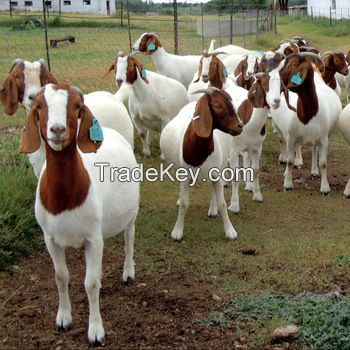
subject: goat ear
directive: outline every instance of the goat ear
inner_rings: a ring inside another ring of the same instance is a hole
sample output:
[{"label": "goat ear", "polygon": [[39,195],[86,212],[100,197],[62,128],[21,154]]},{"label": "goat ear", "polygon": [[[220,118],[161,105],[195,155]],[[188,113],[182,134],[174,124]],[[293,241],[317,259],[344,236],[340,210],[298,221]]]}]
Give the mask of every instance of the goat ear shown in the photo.
[{"label": "goat ear", "polygon": [[227,72],[226,68],[220,59],[217,58],[218,62],[219,76],[221,83],[224,84],[226,82]]},{"label": "goat ear", "polygon": [[19,153],[33,153],[39,149],[41,141],[39,130],[39,120],[38,111],[35,104],[31,109],[26,117],[25,124],[22,132],[19,149]]},{"label": "goat ear", "polygon": [[152,36],[147,40],[146,45],[146,54],[148,55],[152,55],[157,48],[156,45],[156,41],[154,37]]},{"label": "goat ear", "polygon": [[136,69],[139,71],[139,74],[142,80],[148,84],[149,84],[149,82],[146,76],[147,76],[146,70],[143,65],[139,62],[135,62]]},{"label": "goat ear", "polygon": [[199,81],[201,76],[203,67],[203,63],[201,59],[198,67],[198,75],[196,80],[194,80],[195,83]]},{"label": "goat ear", "polygon": [[298,67],[294,73],[290,75],[289,80],[287,86],[287,88],[291,88],[302,85],[307,76],[308,72],[308,68],[306,67],[301,67]]},{"label": "goat ear", "polygon": [[93,116],[91,112],[87,106],[83,105],[80,111],[79,117],[81,121],[78,134],[77,141],[79,149],[84,153],[95,153],[101,145],[103,141],[91,141],[90,138],[89,130],[93,125]]},{"label": "goat ear", "polygon": [[52,73],[51,73],[43,62],[41,62],[41,66],[40,79],[41,86],[45,86],[47,84],[51,83],[56,85],[57,83],[58,85],[58,81]]},{"label": "goat ear", "polygon": [[294,107],[290,105],[289,98],[289,91],[281,79],[281,92],[284,92],[285,99],[287,104],[287,107],[291,110],[295,112],[297,112],[297,111]]},{"label": "goat ear", "polygon": [[3,82],[2,90],[0,93],[0,100],[3,105],[4,110],[6,114],[11,115],[15,114],[17,110],[18,106],[18,93],[16,84],[11,74],[6,78],[6,79],[4,83]]},{"label": "goat ear", "polygon": [[203,95],[197,102],[193,118],[193,125],[195,133],[200,137],[204,138],[208,138],[212,132],[212,122],[213,124],[212,115],[209,106],[209,100],[211,98],[207,95]]},{"label": "goat ear", "polygon": [[255,83],[253,84],[249,90],[248,95],[248,99],[255,109],[256,108],[262,108],[266,106],[265,99],[265,93],[260,79],[257,79]]}]

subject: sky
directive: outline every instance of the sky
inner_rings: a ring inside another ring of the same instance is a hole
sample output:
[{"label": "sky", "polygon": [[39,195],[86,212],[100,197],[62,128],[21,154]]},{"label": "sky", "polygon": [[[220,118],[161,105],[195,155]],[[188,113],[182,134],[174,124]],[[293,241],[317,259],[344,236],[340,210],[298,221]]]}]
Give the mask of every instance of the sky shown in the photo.
[{"label": "sky", "polygon": [[[194,3],[206,3],[210,1],[211,0],[177,0],[178,4],[179,2]],[[151,0],[155,3],[171,3],[174,1],[170,0]],[[142,0],[144,1],[146,0]]]}]

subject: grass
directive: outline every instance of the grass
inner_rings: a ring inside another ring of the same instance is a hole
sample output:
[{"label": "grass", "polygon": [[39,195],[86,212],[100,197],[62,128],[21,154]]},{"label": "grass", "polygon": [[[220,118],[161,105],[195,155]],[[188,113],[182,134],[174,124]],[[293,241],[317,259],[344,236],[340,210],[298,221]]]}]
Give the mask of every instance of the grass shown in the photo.
[{"label": "grass", "polygon": [[[290,300],[303,291],[325,291],[348,288],[349,282],[350,249],[349,240],[350,218],[349,214],[350,202],[341,196],[349,171],[349,149],[338,132],[332,137],[329,150],[330,171],[337,171],[339,183],[331,184],[333,191],[329,197],[321,197],[316,191],[299,188],[290,193],[281,192],[283,169],[278,163],[278,143],[269,123],[269,131],[261,160],[263,204],[254,203],[249,193],[241,192],[241,214],[230,216],[239,236],[235,242],[225,242],[221,219],[207,219],[206,214],[209,205],[210,189],[208,184],[202,184],[191,191],[191,204],[186,217],[184,241],[180,244],[174,244],[169,238],[177,213],[176,201],[178,196],[179,186],[168,181],[161,183],[142,183],[140,210],[136,225],[136,261],[138,271],[163,274],[180,270],[193,275],[194,281],[206,281],[215,285],[226,301],[245,295],[248,300],[238,299],[243,303],[263,294],[274,295],[289,295]],[[33,212],[34,192],[36,181],[25,156],[17,154],[19,138],[19,127],[23,125],[24,113],[20,109],[15,116],[9,117],[0,112],[0,269],[10,271],[20,256],[42,251],[39,247],[43,246],[42,234],[36,224]],[[49,38],[71,35],[76,35],[76,44],[63,43],[51,51],[52,70],[59,79],[78,86],[85,92],[97,90],[116,91],[113,75],[103,78],[117,50],[129,51],[127,30],[118,27],[90,28],[75,27],[49,28]],[[340,48],[348,49],[349,34],[329,37],[329,29],[302,18],[291,21],[280,17],[277,37],[272,32],[246,38],[247,47],[259,49],[272,49],[281,39],[295,35],[303,35],[323,51]],[[13,59],[17,57],[33,60],[46,56],[42,30],[36,29],[17,31],[11,30],[13,25],[1,26],[2,19],[0,15],[0,77],[4,78]],[[137,21],[131,33],[133,42],[144,30],[157,30],[167,51],[172,51],[173,39],[172,22],[147,22]],[[180,50],[181,54],[198,53],[202,50],[202,39],[196,35],[194,24],[186,23],[180,30]],[[146,167],[157,167],[159,163],[158,136],[154,136],[152,142],[153,157],[147,159],[141,156],[141,145],[137,136],[135,151],[139,162],[144,162]],[[224,327],[233,318],[223,306],[206,320],[207,324],[219,324]],[[260,326],[257,338],[252,340],[252,344],[263,344],[274,326],[280,323],[280,316],[267,325]],[[248,334],[255,327],[254,323],[239,320],[237,326]],[[257,256],[245,256],[239,253],[238,248],[252,247],[258,250]],[[149,68],[154,69],[151,59],[143,56],[138,56]],[[310,152],[305,147],[306,167],[310,167]],[[243,45],[243,37],[235,37],[234,43]],[[310,330],[310,336],[320,337],[316,330]],[[341,33],[343,23],[334,27]],[[229,201],[230,190],[226,188],[225,195]],[[209,39],[205,38],[205,45],[209,45]],[[305,336],[305,340],[311,344],[311,340]],[[114,239],[107,244],[114,244]]]},{"label": "grass", "polygon": [[[248,334],[251,346],[256,346],[267,341],[275,328],[292,324],[298,325],[301,333],[297,341],[306,344],[305,348],[309,349],[346,350],[349,348],[350,338],[349,334],[350,320],[350,297],[339,298],[323,295],[298,296],[284,295],[275,296],[267,293],[250,296],[242,296],[238,297],[226,305],[224,311],[211,313],[206,320],[202,321],[203,324],[208,326],[217,325],[225,328],[229,323],[238,324],[238,327],[253,326],[263,331]],[[240,332],[246,333],[245,329],[241,327]]]}]

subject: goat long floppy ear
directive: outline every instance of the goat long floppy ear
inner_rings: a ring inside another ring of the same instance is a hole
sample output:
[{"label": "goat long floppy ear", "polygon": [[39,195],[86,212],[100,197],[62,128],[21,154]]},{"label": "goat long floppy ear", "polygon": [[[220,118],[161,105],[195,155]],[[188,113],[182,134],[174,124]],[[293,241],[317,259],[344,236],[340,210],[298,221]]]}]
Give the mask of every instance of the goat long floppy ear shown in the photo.
[{"label": "goat long floppy ear", "polygon": [[217,58],[218,62],[219,77],[221,82],[223,83],[221,84],[225,84],[227,76],[228,76],[226,68],[221,60]]},{"label": "goat long floppy ear", "polygon": [[255,83],[253,84],[249,90],[248,95],[248,99],[255,109],[256,108],[263,108],[266,106],[265,97],[265,93],[260,79],[257,79]]},{"label": "goat long floppy ear", "polygon": [[148,84],[149,84],[149,82],[147,78],[146,77],[147,75],[146,70],[143,65],[139,62],[135,60],[135,67],[139,72],[139,74],[142,80]]},{"label": "goat long floppy ear", "polygon": [[18,93],[16,84],[12,75],[9,75],[3,84],[0,94],[0,100],[3,105],[4,110],[6,114],[11,115],[15,114],[17,110],[18,106]]},{"label": "goat long floppy ear", "polygon": [[58,83],[58,81],[52,73],[50,72],[49,71],[45,64],[45,60],[41,59],[39,61],[41,65],[40,78],[41,87],[51,83],[57,85]]},{"label": "goat long floppy ear", "polygon": [[291,110],[295,112],[297,112],[296,108],[294,108],[294,107],[290,105],[289,98],[289,91],[281,79],[281,92],[284,92],[285,99],[287,104],[287,107]]},{"label": "goat long floppy ear", "polygon": [[197,102],[193,117],[193,125],[195,133],[200,137],[204,138],[208,138],[212,132],[212,122],[213,124],[212,115],[209,106],[209,101],[210,97],[205,93]]},{"label": "goat long floppy ear", "polygon": [[101,145],[103,143],[99,141],[90,141],[89,129],[93,126],[93,120],[94,118],[91,112],[86,105],[83,105],[80,111],[79,115],[80,121],[81,119],[77,140],[78,146],[80,150],[84,153],[95,153]]},{"label": "goat long floppy ear", "polygon": [[202,73],[203,65],[202,58],[199,63],[198,71],[198,75],[197,79],[192,82],[196,82],[195,83],[199,81]]},{"label": "goat long floppy ear", "polygon": [[38,111],[35,104],[30,110],[25,120],[25,124],[22,132],[19,149],[19,153],[33,153],[39,149],[41,141],[39,130],[39,120]]}]

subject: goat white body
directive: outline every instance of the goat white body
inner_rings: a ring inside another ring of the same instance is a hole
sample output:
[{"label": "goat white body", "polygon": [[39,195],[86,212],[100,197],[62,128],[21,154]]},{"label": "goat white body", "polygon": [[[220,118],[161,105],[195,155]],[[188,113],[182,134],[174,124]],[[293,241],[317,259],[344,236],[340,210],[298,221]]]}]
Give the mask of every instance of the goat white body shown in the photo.
[{"label": "goat white body", "polygon": [[[170,163],[174,163],[176,167],[192,168],[194,173],[200,167],[199,180],[208,179],[210,169],[215,168],[221,169],[226,165],[229,154],[229,147],[232,136],[215,129],[213,133],[214,143],[214,150],[199,167],[194,167],[186,163],[183,157],[183,143],[185,133],[192,119],[194,111],[196,106],[196,102],[191,102],[181,109],[177,116],[169,122],[162,132],[160,139],[160,147],[165,159]],[[237,234],[232,225],[228,217],[226,204],[223,195],[223,185],[221,180],[216,182],[212,182],[213,186],[212,200],[208,214],[210,216],[216,216],[219,209],[223,220],[225,233],[227,238],[232,239],[236,238]],[[189,204],[189,183],[180,182],[180,189],[179,210],[179,216],[171,235],[174,240],[181,240],[183,235],[184,221],[184,216]]]},{"label": "goat white body", "polygon": [[79,248],[94,237],[98,233],[95,231],[100,231],[104,239],[108,238],[125,229],[130,222],[136,215],[138,211],[139,193],[139,184],[135,182],[111,182],[109,171],[105,171],[104,181],[100,182],[100,168],[94,165],[94,163],[104,163],[108,162],[113,167],[126,167],[131,169],[137,167],[137,164],[131,147],[121,135],[113,130],[108,128],[102,128],[104,137],[102,145],[96,153],[83,153],[79,151],[81,157],[85,168],[87,171],[91,182],[88,195],[82,206],[74,209],[65,211],[57,215],[53,215],[48,212],[41,202],[39,193],[41,177],[46,167],[46,162],[43,168],[39,181],[39,185],[37,189],[35,209],[36,217],[45,234],[54,239],[55,243],[63,248],[70,247]]},{"label": "goat white body", "polygon": [[[339,128],[344,138],[349,145],[350,145],[350,104],[348,104],[342,111],[339,118]],[[344,190],[344,196],[348,197],[349,199],[350,195],[350,178]]]},{"label": "goat white body", "polygon": [[[344,88],[346,92],[347,101],[350,102],[350,72],[345,76],[339,73],[337,73],[336,72],[335,77],[340,88]],[[339,95],[340,97],[340,94]]]},{"label": "goat white body", "polygon": [[165,51],[164,47],[160,47],[152,54],[152,58],[155,65],[158,73],[170,78],[174,79],[178,81],[184,85],[186,89],[187,89],[192,79],[193,75],[197,70],[201,56],[190,55],[184,56],[177,55],[171,54]]},{"label": "goat white body", "polygon": [[[318,174],[316,153],[317,147],[319,148],[320,162],[320,166],[326,164],[328,145],[328,138],[337,124],[341,108],[341,103],[335,91],[325,84],[323,80],[319,74],[315,73],[314,78],[315,87],[318,100],[319,108],[315,116],[305,125],[298,119],[297,114],[288,108],[285,99],[281,99],[281,107],[275,110],[271,110],[272,118],[278,131],[283,137],[287,145],[287,153],[289,148],[290,153],[295,151],[295,147],[304,143],[313,146],[313,155],[312,174]],[[326,166],[321,172],[321,193],[328,193],[330,190],[326,174]],[[284,186],[286,190],[293,187],[291,173],[286,170]],[[297,106],[298,95],[294,93],[290,92],[289,97],[290,104],[296,108]]]},{"label": "goat white body", "polygon": [[[98,119],[100,126],[113,129],[120,133],[129,143],[133,148],[134,142],[134,129],[129,115],[125,106],[110,93],[105,91],[97,91],[84,95],[85,103],[92,112],[97,120]],[[46,159],[46,154],[44,142],[41,142],[40,148],[35,152],[28,155],[29,159],[36,177],[39,178],[44,163]]]},{"label": "goat white body", "polygon": [[163,127],[177,114],[182,107],[188,103],[188,98],[186,90],[182,84],[175,80],[147,70],[147,77],[149,84],[145,83],[139,76],[131,85],[132,92],[129,99],[129,108],[132,119],[141,137],[143,144],[143,153],[150,156],[150,149],[145,135],[150,130],[162,131]]},{"label": "goat white body", "polygon": [[249,50],[239,46],[230,44],[230,45],[223,46],[216,49],[215,50],[214,52],[222,52],[227,54],[228,55],[243,55],[254,54],[255,52],[256,51]]},{"label": "goat white body", "polygon": [[245,55],[238,54],[234,54],[224,58],[222,61],[227,70],[228,74],[233,74],[234,71],[241,61],[244,59]]}]

